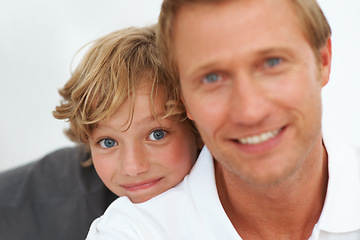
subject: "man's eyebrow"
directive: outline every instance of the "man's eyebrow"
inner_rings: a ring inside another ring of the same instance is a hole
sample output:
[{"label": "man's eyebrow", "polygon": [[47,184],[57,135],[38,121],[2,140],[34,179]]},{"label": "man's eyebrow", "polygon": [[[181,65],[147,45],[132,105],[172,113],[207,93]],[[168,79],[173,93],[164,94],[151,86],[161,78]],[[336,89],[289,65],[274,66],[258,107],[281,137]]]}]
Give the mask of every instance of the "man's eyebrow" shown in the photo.
[{"label": "man's eyebrow", "polygon": [[[195,66],[191,68],[186,72],[185,73],[184,77],[193,76],[194,74],[197,75],[200,73],[206,72],[209,69],[215,69],[219,67],[219,64],[217,59],[213,59],[215,60],[212,60],[203,64]],[[281,46],[277,47],[270,47],[263,49],[258,49],[258,50],[254,52],[255,56],[262,56],[276,52],[284,52],[290,53],[290,51],[288,47],[286,46]]]},{"label": "man's eyebrow", "polygon": [[209,70],[207,69],[212,69],[218,67],[218,65],[215,61],[211,61],[201,65],[190,68],[187,72],[186,70],[184,77],[187,77],[195,75],[199,75],[201,73],[206,72]]},{"label": "man's eyebrow", "polygon": [[256,53],[259,55],[264,55],[269,54],[275,52],[288,52],[291,50],[285,46],[280,46],[282,47],[273,47],[260,50]]}]

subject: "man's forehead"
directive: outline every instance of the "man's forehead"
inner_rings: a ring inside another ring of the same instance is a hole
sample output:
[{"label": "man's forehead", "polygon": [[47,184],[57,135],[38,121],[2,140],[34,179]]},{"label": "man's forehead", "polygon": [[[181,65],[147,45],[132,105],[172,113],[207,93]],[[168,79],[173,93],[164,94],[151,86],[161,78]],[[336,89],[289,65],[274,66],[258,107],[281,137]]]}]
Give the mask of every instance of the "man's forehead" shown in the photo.
[{"label": "man's forehead", "polygon": [[[182,28],[193,26],[195,22],[197,26],[209,26],[209,19],[225,27],[230,22],[218,17],[220,14],[228,12],[232,14],[236,8],[236,14],[232,20],[232,21],[236,20],[238,23],[240,19],[245,24],[250,24],[253,20],[252,16],[260,15],[261,16],[265,14],[272,18],[276,17],[278,14],[275,12],[292,12],[286,17],[293,18],[297,18],[297,13],[291,1],[285,0],[227,0],[221,1],[204,1],[188,2],[180,7],[176,14],[173,24],[173,40],[176,41],[176,36]],[[202,30],[198,28],[194,29],[195,33]],[[237,29],[233,29],[234,32]]]},{"label": "man's forehead", "polygon": [[[174,40],[176,61],[180,74],[182,69],[203,68],[202,64],[206,66],[214,65],[218,59],[223,58],[233,57],[235,51],[240,55],[252,51],[258,54],[278,48],[286,48],[283,44],[290,43],[294,36],[293,32],[297,32],[295,35],[302,34],[300,28],[293,27],[296,25],[291,25],[290,28],[279,27],[285,18],[289,23],[292,13],[281,14],[284,16],[273,17],[269,19],[274,13],[266,10],[266,6],[257,5],[250,1],[246,0],[244,5],[236,3],[229,6],[223,4],[216,6],[208,5],[204,12],[200,5],[188,5],[188,9],[184,7],[182,12],[179,13],[178,20],[175,26],[175,35]],[[250,13],[247,11],[239,11],[234,8],[238,6],[249,8],[253,6],[257,9]],[[272,34],[275,32],[280,33],[283,37],[278,39],[277,35]],[[258,0],[265,2],[269,3],[269,0]],[[285,0],[275,0],[275,2],[282,2]],[[293,20],[298,21],[296,17],[292,17]],[[284,5],[281,10],[287,9]],[[289,34],[288,30],[293,31]]]}]

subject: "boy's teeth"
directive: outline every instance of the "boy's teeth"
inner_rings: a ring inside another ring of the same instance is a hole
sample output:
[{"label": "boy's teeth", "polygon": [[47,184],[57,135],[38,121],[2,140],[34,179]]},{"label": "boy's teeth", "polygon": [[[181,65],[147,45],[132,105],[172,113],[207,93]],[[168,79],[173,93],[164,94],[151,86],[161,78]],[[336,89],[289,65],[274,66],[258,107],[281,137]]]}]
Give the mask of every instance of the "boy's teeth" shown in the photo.
[{"label": "boy's teeth", "polygon": [[279,129],[277,130],[273,130],[268,132],[262,133],[261,134],[248,137],[239,139],[238,141],[243,144],[258,144],[266,141],[272,138],[273,138],[279,134],[280,130]]}]

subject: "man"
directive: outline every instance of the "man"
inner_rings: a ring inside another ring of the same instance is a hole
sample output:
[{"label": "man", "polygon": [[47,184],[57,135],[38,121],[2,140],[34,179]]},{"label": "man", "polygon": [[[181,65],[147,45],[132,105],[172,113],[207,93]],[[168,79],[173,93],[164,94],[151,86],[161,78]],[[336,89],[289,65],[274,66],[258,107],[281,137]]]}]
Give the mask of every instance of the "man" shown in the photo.
[{"label": "man", "polygon": [[206,145],[188,177],[176,187],[144,204],[133,206],[125,199],[118,199],[110,206],[105,214],[95,226],[99,237],[125,236],[129,239],[290,239],[352,240],[360,239],[360,150],[339,144],[332,136],[322,132],[321,118],[322,114],[321,91],[329,79],[331,63],[331,51],[330,28],[316,0],[215,0],[211,1],[197,0],[164,0],[159,20],[159,46],[163,61],[173,78],[178,84],[190,118],[194,121]]},{"label": "man", "polygon": [[[328,155],[321,133],[321,89],[328,82],[330,70],[331,52],[330,29],[316,2],[311,0],[295,1],[282,0],[270,1],[195,1],[165,1],[160,19],[160,42],[163,54],[172,47],[172,55],[167,56],[165,61],[174,65],[172,73],[180,80],[183,98],[187,106],[188,116],[195,121],[206,145],[215,159],[215,178],[220,199],[225,211],[237,232],[245,239],[306,239],[311,235],[323,209],[328,183]],[[356,220],[357,227],[348,231],[358,230],[356,237],[360,239],[360,215]],[[165,24],[172,23],[173,31],[169,33],[170,27]]]}]

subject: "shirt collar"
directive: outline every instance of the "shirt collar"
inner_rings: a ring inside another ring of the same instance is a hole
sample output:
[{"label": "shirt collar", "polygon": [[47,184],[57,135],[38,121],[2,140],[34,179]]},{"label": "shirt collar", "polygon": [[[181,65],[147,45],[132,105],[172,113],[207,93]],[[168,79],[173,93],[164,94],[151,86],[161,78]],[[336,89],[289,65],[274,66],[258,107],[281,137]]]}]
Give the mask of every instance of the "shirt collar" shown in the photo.
[{"label": "shirt collar", "polygon": [[328,162],[329,176],[327,193],[323,209],[318,224],[318,230],[323,231],[337,233],[351,232],[360,229],[360,149],[343,144],[336,141],[338,139],[334,136],[327,135],[328,133],[323,132],[323,141],[328,154]]}]

